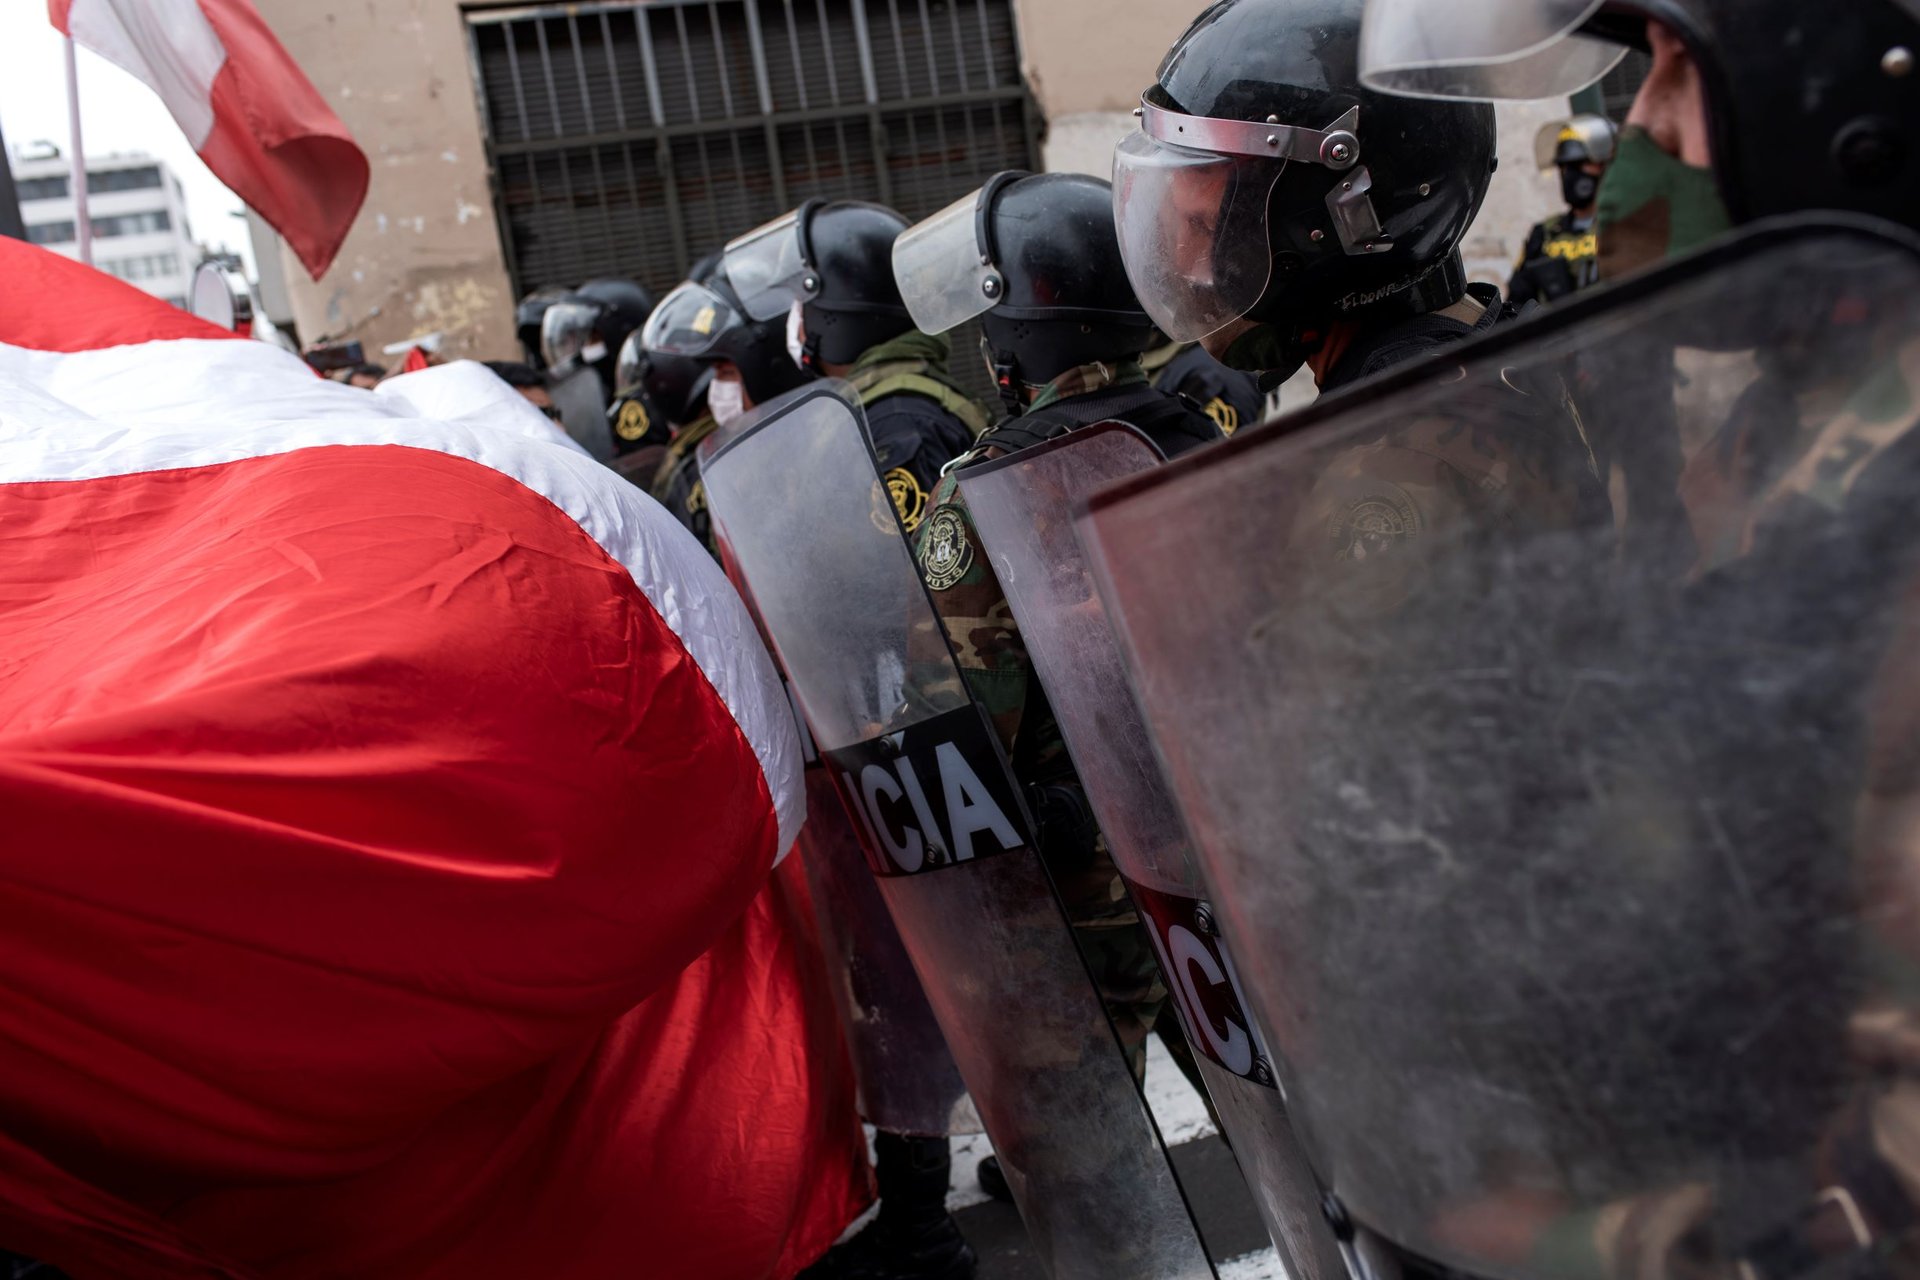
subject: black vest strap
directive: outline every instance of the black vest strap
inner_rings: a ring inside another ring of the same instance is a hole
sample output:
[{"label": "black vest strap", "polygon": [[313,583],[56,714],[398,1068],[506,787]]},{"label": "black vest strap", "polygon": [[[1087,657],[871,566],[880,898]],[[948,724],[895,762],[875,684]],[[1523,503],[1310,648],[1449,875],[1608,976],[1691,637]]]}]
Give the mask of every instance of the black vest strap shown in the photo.
[{"label": "black vest strap", "polygon": [[1212,421],[1177,398],[1146,384],[1134,384],[1122,387],[1106,387],[1003,422],[990,429],[979,440],[980,448],[996,447],[1008,453],[1050,440],[1076,428],[1110,420],[1123,421],[1143,432],[1165,455],[1180,452],[1189,443],[1204,443],[1220,437]]}]

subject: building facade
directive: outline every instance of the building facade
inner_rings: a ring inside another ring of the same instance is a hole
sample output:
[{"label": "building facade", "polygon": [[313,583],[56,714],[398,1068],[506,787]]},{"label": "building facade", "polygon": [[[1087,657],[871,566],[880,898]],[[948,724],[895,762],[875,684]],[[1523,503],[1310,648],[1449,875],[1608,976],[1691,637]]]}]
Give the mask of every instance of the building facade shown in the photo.
[{"label": "building facade", "polygon": [[[177,306],[185,306],[200,255],[191,235],[180,181],[162,161],[141,153],[91,158],[87,163],[88,206],[92,227],[93,265]],[[71,189],[70,160],[56,154],[14,161],[14,175],[28,240],[73,259],[78,257],[76,203]]]},{"label": "building facade", "polygon": [[[1204,0],[662,0],[498,6],[443,0],[258,0],[263,16],[369,153],[373,177],[367,202],[332,271],[312,282],[284,250],[279,256],[300,334],[362,339],[369,349],[439,331],[449,356],[511,357],[513,300],[534,288],[608,275],[630,276],[660,294],[728,238],[811,197],[879,199],[916,218],[931,214],[1004,167],[1109,173],[1111,153],[1160,60]],[[1532,165],[1534,132],[1569,109],[1564,102],[1501,108],[1501,161],[1486,207],[1464,246],[1471,275],[1503,283],[1531,224],[1555,208],[1558,185]]]}]

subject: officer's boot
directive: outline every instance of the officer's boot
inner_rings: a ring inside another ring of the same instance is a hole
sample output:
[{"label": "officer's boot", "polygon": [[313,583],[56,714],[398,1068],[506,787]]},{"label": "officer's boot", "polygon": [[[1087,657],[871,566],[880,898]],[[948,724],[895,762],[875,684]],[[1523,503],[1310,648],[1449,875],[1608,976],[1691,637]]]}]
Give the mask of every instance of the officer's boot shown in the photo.
[{"label": "officer's boot", "polygon": [[801,1274],[800,1280],[973,1280],[977,1258],[946,1209],[951,1155],[946,1137],[908,1137],[880,1132],[876,1138],[876,1170],[881,1207],[874,1221]]}]

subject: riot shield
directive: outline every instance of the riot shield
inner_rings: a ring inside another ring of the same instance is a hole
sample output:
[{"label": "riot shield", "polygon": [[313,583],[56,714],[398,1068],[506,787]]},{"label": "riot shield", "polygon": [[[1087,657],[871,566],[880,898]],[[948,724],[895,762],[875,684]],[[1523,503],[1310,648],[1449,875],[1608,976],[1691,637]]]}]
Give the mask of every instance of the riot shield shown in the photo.
[{"label": "riot shield", "polygon": [[1109,849],[1146,926],[1209,1095],[1276,1246],[1295,1280],[1332,1280],[1345,1274],[1339,1248],[1321,1212],[1320,1194],[1291,1131],[1263,1039],[1238,989],[1235,961],[1193,861],[1178,812],[1160,772],[1071,522],[1075,504],[1101,485],[1159,464],[1162,456],[1143,436],[1119,422],[1095,426],[959,471],[959,489],[994,568]]},{"label": "riot shield", "polygon": [[980,1127],[957,1068],[864,856],[831,772],[820,762],[811,760],[805,774],[809,815],[797,840],[824,939],[835,998],[855,1067],[863,1117],[883,1132],[926,1136],[977,1132]]},{"label": "riot shield", "polygon": [[984,712],[971,700],[886,495],[859,410],[844,388],[815,383],[765,407],[703,459],[703,476],[715,522],[741,572],[862,843],[863,850],[1005,1171],[1039,1257],[1053,1277],[1205,1277],[1213,1274],[1153,1124],[1031,840],[1029,818]]},{"label": "riot shield", "polygon": [[1916,794],[1920,753],[1920,594],[1912,530],[1920,447],[1920,246],[1907,233],[1799,222],[1754,227],[1733,240],[1096,495],[1080,528],[1142,709],[1272,1045],[1296,1132],[1342,1213],[1406,1251],[1468,1274],[1538,1280],[1899,1274],[1913,1265],[1914,1187],[1907,1136],[1920,1116]]},{"label": "riot shield", "polygon": [[[829,980],[855,1070],[863,1117],[883,1132],[923,1136],[980,1132],[980,1121],[863,854],[859,838],[796,703],[794,713],[805,759],[807,818],[796,841],[822,937]],[[739,589],[770,652],[773,645],[746,589],[744,575],[723,536],[716,537],[720,558],[729,577]],[[733,433],[723,430],[702,444],[722,445]],[[781,672],[791,699],[792,681]]]},{"label": "riot shield", "polygon": [[549,393],[561,416],[560,421],[565,432],[598,460],[607,461],[614,456],[612,431],[607,419],[607,392],[597,371],[591,367],[582,365],[563,377],[549,381]]}]

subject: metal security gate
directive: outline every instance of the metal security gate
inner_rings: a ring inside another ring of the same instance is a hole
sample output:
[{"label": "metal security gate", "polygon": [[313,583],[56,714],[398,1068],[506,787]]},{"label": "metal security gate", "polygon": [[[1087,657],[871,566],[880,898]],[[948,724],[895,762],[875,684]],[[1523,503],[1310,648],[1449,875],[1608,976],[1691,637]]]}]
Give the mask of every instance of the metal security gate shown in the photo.
[{"label": "metal security gate", "polygon": [[690,3],[584,4],[470,11],[466,15],[507,263],[517,292],[604,275],[634,277],[659,294],[679,281],[693,261],[749,228],[812,197],[877,199],[916,219],[938,210],[1003,168],[1038,168],[1038,118],[1022,76],[1011,0],[696,0]]}]

